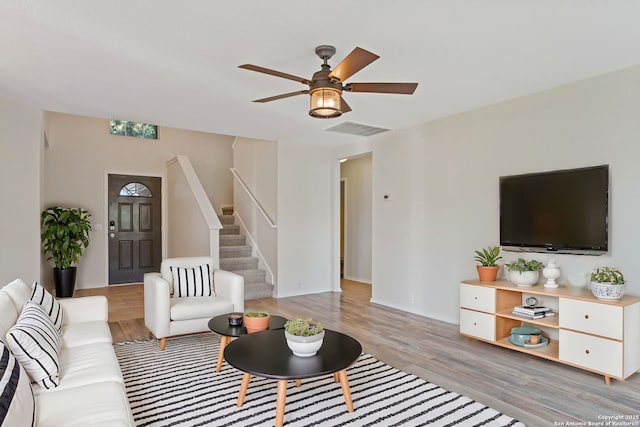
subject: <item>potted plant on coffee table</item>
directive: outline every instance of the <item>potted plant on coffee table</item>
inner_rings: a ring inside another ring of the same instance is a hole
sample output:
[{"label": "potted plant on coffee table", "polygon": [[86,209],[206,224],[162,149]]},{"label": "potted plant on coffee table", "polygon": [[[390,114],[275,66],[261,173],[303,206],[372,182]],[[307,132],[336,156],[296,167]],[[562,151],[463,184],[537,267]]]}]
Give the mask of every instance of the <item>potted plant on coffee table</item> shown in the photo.
[{"label": "potted plant on coffee table", "polygon": [[90,215],[86,210],[78,208],[50,207],[41,213],[41,237],[43,251],[45,255],[49,254],[47,260],[53,260],[55,266],[54,271],[54,279],[57,297],[72,297],[74,291],[77,267],[75,265],[89,244],[89,234],[91,230]]},{"label": "potted plant on coffee table", "polygon": [[526,260],[523,258],[518,258],[517,260],[510,263],[505,264],[505,267],[508,272],[508,279],[518,287],[530,287],[536,284],[539,278],[539,269],[543,266],[542,262],[534,259],[532,260]]},{"label": "potted plant on coffee table", "polygon": [[474,259],[480,264],[476,266],[480,282],[481,281],[490,282],[496,280],[500,268],[496,261],[501,260],[500,252],[500,248],[496,246],[485,248],[480,251],[476,250]]},{"label": "potted plant on coffee table", "polygon": [[315,355],[322,345],[325,332],[321,323],[314,323],[309,319],[303,319],[299,318],[295,320],[290,320],[285,323],[285,336],[289,347],[296,356],[307,357]]},{"label": "potted plant on coffee table", "polygon": [[624,295],[625,287],[625,281],[623,273],[617,268],[604,266],[606,267],[599,267],[593,270],[590,277],[591,283],[590,287],[593,294],[596,298],[603,300],[618,300]]},{"label": "potted plant on coffee table", "polygon": [[245,313],[244,312],[243,323],[249,334],[266,330],[268,329],[270,317],[269,313],[262,311],[249,311]]}]

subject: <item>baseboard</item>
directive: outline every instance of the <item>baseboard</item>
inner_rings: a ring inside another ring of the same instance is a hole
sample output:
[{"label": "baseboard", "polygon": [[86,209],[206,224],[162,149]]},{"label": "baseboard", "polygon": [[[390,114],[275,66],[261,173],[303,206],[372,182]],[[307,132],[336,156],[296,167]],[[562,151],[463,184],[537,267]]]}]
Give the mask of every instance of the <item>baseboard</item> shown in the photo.
[{"label": "baseboard", "polygon": [[435,316],[431,314],[421,311],[414,309],[416,308],[401,305],[393,304],[383,301],[378,300],[372,297],[370,301],[372,303],[399,310],[418,315],[439,321],[451,324],[458,325],[459,323],[459,319],[444,318],[439,316]]}]

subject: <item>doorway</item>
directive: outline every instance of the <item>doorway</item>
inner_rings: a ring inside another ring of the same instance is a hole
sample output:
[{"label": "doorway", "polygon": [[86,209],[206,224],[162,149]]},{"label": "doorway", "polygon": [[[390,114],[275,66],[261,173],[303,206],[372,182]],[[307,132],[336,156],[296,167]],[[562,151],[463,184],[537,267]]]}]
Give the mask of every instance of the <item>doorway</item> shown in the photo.
[{"label": "doorway", "polygon": [[367,154],[347,159],[340,163],[340,195],[339,199],[340,233],[340,261],[341,273],[340,278],[362,283],[372,284],[372,193],[372,154]]},{"label": "doorway", "polygon": [[141,283],[145,273],[160,271],[162,241],[161,224],[161,177],[108,174],[108,246],[109,284]]}]

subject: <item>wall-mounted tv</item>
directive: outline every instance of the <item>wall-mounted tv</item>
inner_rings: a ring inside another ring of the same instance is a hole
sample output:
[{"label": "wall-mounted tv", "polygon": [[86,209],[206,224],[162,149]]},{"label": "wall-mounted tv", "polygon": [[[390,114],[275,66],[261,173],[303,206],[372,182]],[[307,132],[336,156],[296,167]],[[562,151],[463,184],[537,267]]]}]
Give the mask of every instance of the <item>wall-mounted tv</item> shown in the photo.
[{"label": "wall-mounted tv", "polygon": [[506,250],[600,255],[608,252],[609,172],[609,165],[500,177],[500,245]]}]

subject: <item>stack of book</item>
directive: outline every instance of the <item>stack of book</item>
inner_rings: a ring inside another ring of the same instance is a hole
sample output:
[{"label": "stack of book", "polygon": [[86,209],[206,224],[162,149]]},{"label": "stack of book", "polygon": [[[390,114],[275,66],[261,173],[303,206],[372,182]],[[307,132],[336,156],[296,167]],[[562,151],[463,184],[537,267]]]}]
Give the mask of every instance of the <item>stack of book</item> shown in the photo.
[{"label": "stack of book", "polygon": [[522,305],[518,306],[515,306],[511,314],[521,317],[529,319],[540,319],[546,317],[552,317],[556,315],[550,308],[542,306],[529,306]]}]

